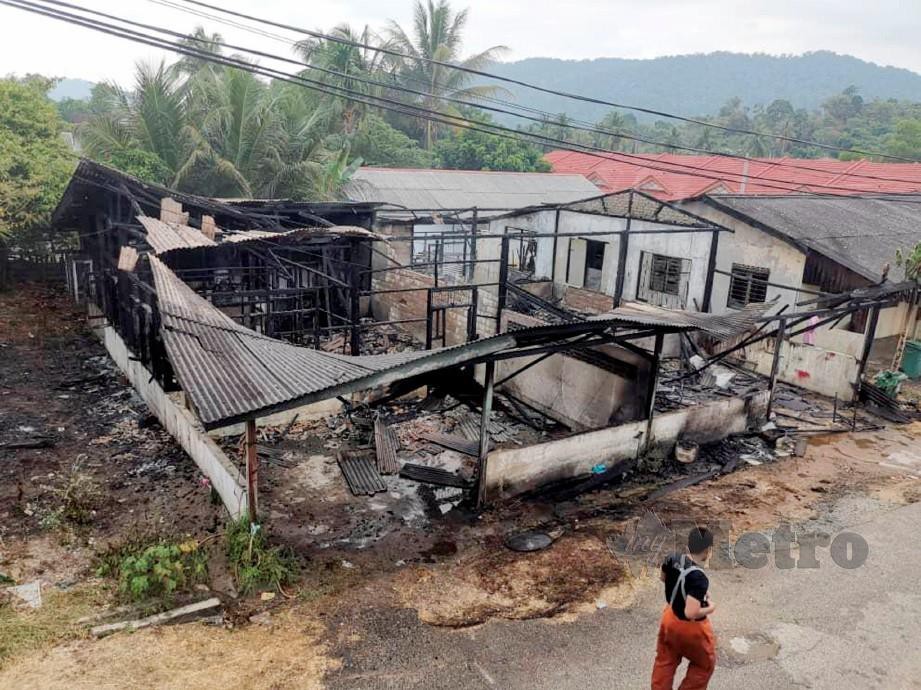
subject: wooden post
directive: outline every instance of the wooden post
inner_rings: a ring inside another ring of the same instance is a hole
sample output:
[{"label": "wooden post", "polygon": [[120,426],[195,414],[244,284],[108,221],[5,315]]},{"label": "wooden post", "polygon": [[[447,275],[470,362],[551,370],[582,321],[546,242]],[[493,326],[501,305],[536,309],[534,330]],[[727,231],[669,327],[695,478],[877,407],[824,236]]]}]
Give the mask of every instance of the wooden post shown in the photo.
[{"label": "wooden post", "polygon": [[349,251],[348,255],[350,266],[349,276],[350,290],[350,300],[349,313],[351,325],[350,332],[350,351],[352,356],[360,356],[361,344],[360,319],[360,295],[362,284],[362,277],[357,267],[358,245],[358,240],[350,240],[349,245]]},{"label": "wooden post", "polygon": [[878,304],[874,304],[870,309],[870,314],[866,331],[863,351],[860,362],[855,383],[855,409],[856,407],[856,398],[861,389],[863,378],[865,371],[873,345],[879,316],[879,308]]},{"label": "wooden post", "polygon": [[255,420],[247,420],[245,426],[245,449],[247,484],[247,495],[249,519],[253,523],[257,522],[258,518],[258,458],[256,444],[256,424]]},{"label": "wooden post", "polygon": [[714,229],[712,235],[708,260],[708,264],[701,309],[704,312],[709,313],[711,310],[711,303],[715,272],[720,233],[720,229]]},{"label": "wooden post", "polygon": [[487,458],[489,450],[489,434],[488,425],[492,407],[495,372],[495,361],[487,361],[485,365],[484,398],[483,398],[480,431],[477,477],[477,507],[481,508],[485,503],[486,495],[486,479]]},{"label": "wooden post", "polygon": [[496,334],[501,333],[501,317],[506,305],[508,289],[509,261],[509,237],[507,231],[501,240],[501,246],[497,297],[496,320]]},{"label": "wooden post", "polygon": [[775,388],[786,330],[787,323],[786,318],[780,318],[775,340],[775,347],[773,355],[771,371],[769,382],[769,396],[766,411],[766,418],[770,419],[773,404]]},{"label": "wooden post", "polygon": [[619,236],[617,273],[615,277],[615,293],[613,301],[613,307],[616,308],[621,305],[623,295],[625,279],[626,266],[629,244],[629,233],[631,228],[633,197],[633,193],[631,189],[628,201],[628,209],[624,233]]},{"label": "wooden post", "polygon": [[645,450],[649,450],[651,442],[653,419],[659,372],[661,355],[664,337],[663,333],[660,332],[655,335],[653,358],[651,362],[651,370],[647,386],[646,413],[647,424],[644,442]]}]

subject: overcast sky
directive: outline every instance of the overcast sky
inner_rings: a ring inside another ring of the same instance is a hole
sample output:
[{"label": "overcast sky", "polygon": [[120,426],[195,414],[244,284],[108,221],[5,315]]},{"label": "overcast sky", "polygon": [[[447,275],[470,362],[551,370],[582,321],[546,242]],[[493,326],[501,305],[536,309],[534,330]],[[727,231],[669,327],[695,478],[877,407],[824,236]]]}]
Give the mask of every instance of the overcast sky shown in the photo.
[{"label": "overcast sky", "polygon": [[[542,56],[578,59],[600,57],[648,58],[657,56],[721,50],[744,52],[793,53],[824,49],[853,55],[877,63],[921,71],[921,50],[917,49],[921,28],[921,3],[917,0],[647,0],[627,2],[619,0],[471,0],[455,4],[471,9],[465,43],[468,53],[501,43],[511,48],[506,59]],[[134,62],[139,59],[159,59],[164,53],[0,5],[0,74],[33,72],[93,80],[111,79],[129,84]],[[213,4],[312,29],[327,29],[341,22],[379,27],[391,18],[409,27],[411,16],[410,0],[354,0],[330,3],[320,0],[210,0]],[[191,31],[198,23],[223,34],[227,41],[287,55],[286,44],[155,4],[155,0],[70,0],[84,6],[181,31]]]}]

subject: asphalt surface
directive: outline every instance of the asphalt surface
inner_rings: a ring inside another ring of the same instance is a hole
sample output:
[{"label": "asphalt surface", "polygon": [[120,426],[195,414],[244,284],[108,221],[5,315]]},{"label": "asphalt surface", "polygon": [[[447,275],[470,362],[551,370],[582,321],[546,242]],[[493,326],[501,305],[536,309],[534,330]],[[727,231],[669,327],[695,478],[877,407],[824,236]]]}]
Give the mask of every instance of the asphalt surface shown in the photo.
[{"label": "asphalt surface", "polygon": [[[870,548],[864,565],[849,570],[834,564],[826,546],[815,549],[819,568],[781,569],[772,564],[755,570],[739,567],[711,572],[711,591],[718,608],[712,619],[719,639],[719,661],[710,688],[921,688],[921,538],[921,502],[897,508],[864,496],[850,496],[830,506],[821,519],[803,526],[804,530],[833,537],[845,530],[859,534]],[[360,634],[331,652],[343,659],[342,668],[326,679],[331,688],[540,688],[567,689],[648,687],[663,596],[657,585],[649,580],[632,606],[623,610],[601,609],[565,623],[550,620],[496,621],[467,630],[450,630],[421,624],[412,610],[383,609],[355,611],[348,624]]]}]

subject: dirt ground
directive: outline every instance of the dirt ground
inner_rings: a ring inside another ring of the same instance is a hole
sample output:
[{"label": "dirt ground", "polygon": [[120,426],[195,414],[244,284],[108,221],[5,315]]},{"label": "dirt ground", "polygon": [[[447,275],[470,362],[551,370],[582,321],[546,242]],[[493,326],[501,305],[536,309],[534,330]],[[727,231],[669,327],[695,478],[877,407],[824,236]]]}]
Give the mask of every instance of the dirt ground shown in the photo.
[{"label": "dirt ground", "polygon": [[[269,529],[297,549],[302,568],[298,582],[272,598],[233,598],[220,563],[212,561],[210,587],[225,600],[231,626],[192,624],[119,635],[91,641],[79,618],[116,603],[111,584],[94,576],[94,559],[106,546],[142,533],[179,534],[216,544],[224,519],[192,462],[156,424],[110,364],[79,313],[60,292],[39,286],[0,294],[0,443],[44,436],[52,440],[49,448],[0,451],[0,572],[20,583],[40,580],[46,606],[32,613],[0,603],[0,635],[14,631],[22,640],[0,652],[0,688],[164,687],[281,688],[321,687],[325,678],[383,634],[356,620],[355,610],[398,610],[434,627],[471,627],[496,618],[570,620],[598,607],[626,607],[645,575],[616,545],[650,513],[665,524],[693,521],[725,524],[733,534],[814,518],[832,498],[858,491],[895,504],[921,501],[920,466],[914,454],[921,432],[919,424],[811,438],[805,456],[766,461],[654,500],[644,500],[653,486],[645,480],[597,491],[567,501],[519,500],[478,515],[456,503],[455,498],[388,477],[388,492],[371,498],[350,496],[329,449],[305,427],[295,450],[311,460],[292,467],[265,467]],[[58,516],[62,495],[75,473],[87,476],[97,490],[82,525]],[[507,535],[526,529],[543,529],[556,539],[548,550],[528,554],[509,551],[504,544]]]}]

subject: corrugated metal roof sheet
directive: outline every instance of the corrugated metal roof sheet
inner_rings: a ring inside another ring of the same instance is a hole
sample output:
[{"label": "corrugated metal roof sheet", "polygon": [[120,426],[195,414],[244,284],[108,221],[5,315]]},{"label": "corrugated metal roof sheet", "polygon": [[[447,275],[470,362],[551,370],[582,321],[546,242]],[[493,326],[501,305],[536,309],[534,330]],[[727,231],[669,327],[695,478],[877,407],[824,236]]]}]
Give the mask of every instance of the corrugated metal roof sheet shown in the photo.
[{"label": "corrugated metal roof sheet", "polygon": [[[413,169],[360,168],[343,188],[344,195],[351,201],[374,201],[409,209],[446,210],[476,207],[495,210],[512,210],[536,205],[565,203],[598,195],[599,189],[581,175],[565,174]],[[381,213],[389,216],[395,212],[383,208]]]},{"label": "corrugated metal roof sheet", "polygon": [[628,323],[640,327],[666,327],[689,330],[701,330],[721,339],[731,338],[745,332],[758,325],[760,319],[776,306],[776,302],[758,303],[750,304],[738,310],[723,314],[716,314],[674,310],[638,302],[628,302],[613,310],[590,318],[590,320],[615,320],[620,323]]},{"label": "corrugated metal roof sheet", "polygon": [[167,223],[148,216],[138,216],[139,221],[145,229],[147,234],[147,241],[153,249],[155,253],[160,254],[176,249],[216,246],[216,242],[206,236],[198,229],[174,223]]},{"label": "corrugated metal roof sheet", "polygon": [[711,197],[708,203],[735,216],[740,216],[789,238],[794,243],[823,255],[873,282],[880,281],[885,266],[890,265],[890,279],[901,280],[905,271],[895,263],[896,251],[909,248],[921,241],[921,195],[905,195],[882,197],[806,196],[747,196],[721,195]]},{"label": "corrugated metal roof sheet", "polygon": [[366,239],[385,239],[385,236],[357,226],[338,225],[333,226],[302,228],[294,229],[281,232],[274,232],[257,229],[232,233],[225,233],[222,238],[222,242],[238,243],[255,242],[261,242],[265,240],[281,241],[287,243],[294,243],[307,239],[333,237],[354,237]]}]

